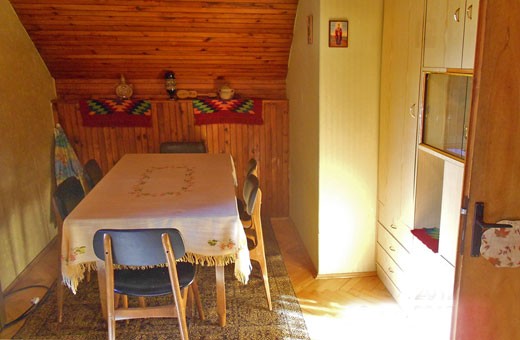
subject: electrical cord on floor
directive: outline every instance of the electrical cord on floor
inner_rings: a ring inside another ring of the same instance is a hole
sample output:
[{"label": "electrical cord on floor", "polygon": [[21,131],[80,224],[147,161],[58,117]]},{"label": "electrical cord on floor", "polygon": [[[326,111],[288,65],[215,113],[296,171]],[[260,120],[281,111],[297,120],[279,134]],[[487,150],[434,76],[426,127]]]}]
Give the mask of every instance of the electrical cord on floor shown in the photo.
[{"label": "electrical cord on floor", "polygon": [[48,291],[46,291],[41,299],[37,297],[31,299],[31,306],[23,313],[15,319],[9,322],[4,325],[4,329],[9,327],[25,318],[31,314],[38,306],[39,303],[44,301],[47,297],[48,296],[47,294],[50,289],[50,288],[44,285],[31,285],[26,287],[25,287],[12,291],[5,295],[4,294],[4,298],[14,294],[21,291],[34,288],[44,288]]}]

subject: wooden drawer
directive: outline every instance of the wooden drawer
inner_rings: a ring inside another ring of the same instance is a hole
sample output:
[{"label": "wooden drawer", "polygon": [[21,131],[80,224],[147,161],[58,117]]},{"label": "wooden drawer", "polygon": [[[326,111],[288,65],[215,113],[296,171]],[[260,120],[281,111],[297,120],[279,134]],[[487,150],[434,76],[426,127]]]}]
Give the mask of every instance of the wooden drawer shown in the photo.
[{"label": "wooden drawer", "polygon": [[377,252],[377,263],[390,279],[392,282],[401,292],[405,290],[407,285],[405,272],[401,269],[385,250],[378,243]]},{"label": "wooden drawer", "polygon": [[413,235],[410,230],[406,225],[398,223],[394,224],[392,224],[389,226],[382,225],[404,248],[409,251],[411,248],[413,244]]},{"label": "wooden drawer", "polygon": [[400,291],[383,269],[378,263],[376,266],[378,276],[392,296],[398,303],[405,313],[409,312],[412,305],[407,291]]},{"label": "wooden drawer", "polygon": [[399,302],[400,299],[402,294],[400,291],[391,280],[390,278],[379,264],[376,267],[378,276],[392,296],[393,296],[395,300]]},{"label": "wooden drawer", "polygon": [[407,270],[409,267],[411,258],[409,253],[392,235],[389,231],[379,224],[377,234],[377,240],[379,244],[391,257],[402,270]]}]

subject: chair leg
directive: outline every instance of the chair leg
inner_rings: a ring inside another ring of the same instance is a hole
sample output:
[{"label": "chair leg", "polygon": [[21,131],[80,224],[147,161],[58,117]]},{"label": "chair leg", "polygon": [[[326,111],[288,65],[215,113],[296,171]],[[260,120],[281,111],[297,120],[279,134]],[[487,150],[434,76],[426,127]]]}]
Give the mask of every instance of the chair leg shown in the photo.
[{"label": "chair leg", "polygon": [[259,263],[262,274],[263,281],[269,310],[272,311],[272,304],[271,300],[270,289],[268,279],[268,275],[266,263],[265,253],[263,247],[259,244],[255,249],[250,252],[251,259],[256,261]]},{"label": "chair leg", "polygon": [[144,297],[140,296],[139,298],[138,296],[139,305],[140,307],[145,308],[146,308],[146,302]]},{"label": "chair leg", "polygon": [[[128,297],[127,295],[123,295],[121,296],[122,300],[123,308],[127,309],[128,307]],[[128,325],[129,324],[129,320],[126,320],[126,324]],[[115,320],[114,323],[115,325]]]},{"label": "chair leg", "polygon": [[192,318],[194,317],[195,311],[195,299],[193,291],[191,284],[190,286],[183,288],[186,289],[187,289],[188,295],[187,293],[186,308],[186,316]]},{"label": "chair leg", "polygon": [[192,294],[190,294],[194,297],[197,308],[198,313],[201,320],[205,320],[205,317],[200,298],[200,296],[197,282],[194,280],[192,284],[189,287],[190,290]]},{"label": "chair leg", "polygon": [[120,294],[114,294],[114,307],[116,310],[119,306],[119,304],[121,296]]},{"label": "chair leg", "polygon": [[107,320],[108,326],[108,339],[111,340],[115,340],[115,318],[113,314],[113,312],[110,316],[110,313]]},{"label": "chair leg", "polygon": [[270,288],[268,280],[268,276],[266,264],[265,256],[262,256],[262,260],[260,263],[260,268],[261,268],[264,285],[265,290],[266,292],[266,296],[269,310],[272,311],[272,305],[270,292]]},{"label": "chair leg", "polygon": [[189,338],[187,325],[186,318],[186,304],[188,297],[188,287],[187,287],[181,291],[181,297],[182,301],[178,301],[176,302],[180,305],[178,309],[178,313],[177,317],[181,334],[181,339],[186,340],[190,339]]},{"label": "chair leg", "polygon": [[63,284],[61,279],[61,275],[58,276],[57,289],[57,295],[58,315],[58,322],[61,323],[63,318],[63,309],[64,293],[64,289]]}]

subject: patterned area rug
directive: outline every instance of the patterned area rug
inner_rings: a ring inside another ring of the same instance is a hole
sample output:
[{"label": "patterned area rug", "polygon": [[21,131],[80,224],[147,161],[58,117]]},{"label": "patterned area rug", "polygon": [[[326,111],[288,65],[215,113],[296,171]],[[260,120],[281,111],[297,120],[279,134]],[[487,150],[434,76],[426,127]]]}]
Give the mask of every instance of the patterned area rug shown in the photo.
[{"label": "patterned area rug", "polygon": [[[296,298],[271,227],[265,222],[264,227],[267,261],[273,306],[272,313],[268,309],[259,267],[253,261],[253,272],[247,285],[240,284],[233,276],[233,266],[227,266],[225,272],[226,277],[227,323],[223,328],[218,325],[218,317],[216,309],[215,272],[213,267],[200,267],[197,278],[206,316],[206,320],[202,321],[196,315],[188,320],[190,339],[260,339],[264,340],[277,339],[309,339],[307,330],[300,307]],[[57,321],[56,290],[54,286],[14,338],[21,339],[107,339],[107,326],[100,313],[99,296],[96,275],[92,275],[91,283],[82,282],[76,297],[66,289],[64,308],[64,320],[60,325]],[[177,319],[137,319],[127,322],[119,320],[116,324],[116,338],[121,339],[180,339]],[[138,304],[130,299],[129,304]]]}]

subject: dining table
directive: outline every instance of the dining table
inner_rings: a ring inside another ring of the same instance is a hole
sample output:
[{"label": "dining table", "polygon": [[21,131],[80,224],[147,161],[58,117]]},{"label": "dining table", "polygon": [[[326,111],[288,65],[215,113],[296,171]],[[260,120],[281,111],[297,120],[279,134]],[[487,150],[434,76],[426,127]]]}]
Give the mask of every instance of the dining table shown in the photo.
[{"label": "dining table", "polygon": [[[104,281],[105,273],[103,263],[94,254],[92,243],[95,232],[100,229],[177,228],[181,233],[185,244],[186,254],[181,260],[204,266],[214,266],[216,275],[216,303],[220,326],[226,326],[226,302],[224,272],[224,266],[234,263],[234,275],[242,284],[247,284],[251,268],[246,236],[238,212],[235,193],[237,181],[232,157],[228,154],[195,153],[191,154],[157,153],[143,153],[141,154],[125,154],[64,220],[63,224],[61,258],[61,267],[63,283],[69,287],[74,294],[81,288],[80,282],[84,279],[87,271],[97,270],[100,292],[104,291]],[[101,293],[100,297],[103,314],[106,318],[106,295]]]}]

